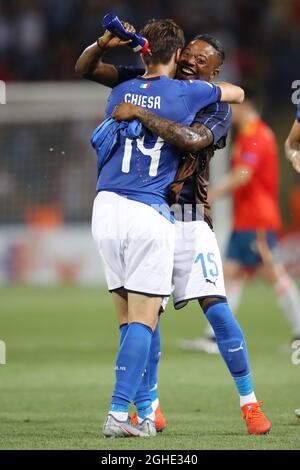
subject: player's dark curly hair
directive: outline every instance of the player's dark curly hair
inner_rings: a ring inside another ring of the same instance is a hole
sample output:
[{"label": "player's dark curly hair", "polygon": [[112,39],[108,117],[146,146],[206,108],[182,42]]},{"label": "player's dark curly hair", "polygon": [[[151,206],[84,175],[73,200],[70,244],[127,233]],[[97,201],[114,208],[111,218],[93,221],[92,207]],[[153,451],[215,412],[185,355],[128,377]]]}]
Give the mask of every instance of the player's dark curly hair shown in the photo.
[{"label": "player's dark curly hair", "polygon": [[225,60],[225,51],[224,47],[220,41],[214,37],[208,34],[201,34],[193,38],[193,42],[195,40],[201,40],[211,45],[216,51],[220,59],[221,63],[220,65],[222,65]]},{"label": "player's dark curly hair", "polygon": [[144,55],[144,60],[146,64],[167,64],[171,59],[176,50],[184,47],[185,43],[184,31],[171,19],[162,19],[158,20],[152,19],[146,24],[140,32],[141,35],[147,38],[151,52],[151,55]]}]

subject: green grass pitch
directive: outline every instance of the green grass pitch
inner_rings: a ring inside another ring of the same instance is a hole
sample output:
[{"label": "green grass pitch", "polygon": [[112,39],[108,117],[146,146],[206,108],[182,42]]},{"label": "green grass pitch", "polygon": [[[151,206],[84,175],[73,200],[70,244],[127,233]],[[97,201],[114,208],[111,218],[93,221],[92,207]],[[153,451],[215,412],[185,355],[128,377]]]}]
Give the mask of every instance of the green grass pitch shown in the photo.
[{"label": "green grass pitch", "polygon": [[189,307],[177,312],[170,306],[161,321],[162,339],[162,356],[159,375],[159,388],[161,405],[169,424],[164,433],[152,439],[102,439],[101,429],[108,407],[114,379],[114,363],[118,341],[118,331],[111,296],[101,289],[72,287],[50,288],[10,287],[0,289],[0,338],[7,343],[7,365],[1,365],[0,448],[5,449],[185,449],[300,449],[300,423],[296,421],[292,410],[300,407],[300,366],[292,365],[290,353],[279,349],[290,340],[289,328],[278,310],[270,289],[260,284],[252,284],[246,291],[239,313],[239,320],[246,334],[257,396],[265,401],[264,409],[274,427],[269,436],[249,436],[241,418],[238,397],[229,374],[220,357],[179,351],[177,344],[180,339],[198,336],[205,324],[196,302],[190,303]]}]

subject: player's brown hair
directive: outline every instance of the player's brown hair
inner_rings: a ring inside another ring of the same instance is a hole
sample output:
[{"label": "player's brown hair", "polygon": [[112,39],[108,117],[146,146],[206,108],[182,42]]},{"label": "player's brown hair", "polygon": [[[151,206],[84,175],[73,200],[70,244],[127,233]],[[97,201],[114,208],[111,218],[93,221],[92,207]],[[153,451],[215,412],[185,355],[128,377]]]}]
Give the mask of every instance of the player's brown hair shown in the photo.
[{"label": "player's brown hair", "polygon": [[171,59],[176,50],[184,47],[185,43],[184,31],[171,19],[162,19],[158,20],[152,19],[146,24],[140,32],[141,35],[147,38],[151,52],[151,55],[144,55],[144,60],[146,64],[151,64],[155,65],[160,64],[167,64]]}]

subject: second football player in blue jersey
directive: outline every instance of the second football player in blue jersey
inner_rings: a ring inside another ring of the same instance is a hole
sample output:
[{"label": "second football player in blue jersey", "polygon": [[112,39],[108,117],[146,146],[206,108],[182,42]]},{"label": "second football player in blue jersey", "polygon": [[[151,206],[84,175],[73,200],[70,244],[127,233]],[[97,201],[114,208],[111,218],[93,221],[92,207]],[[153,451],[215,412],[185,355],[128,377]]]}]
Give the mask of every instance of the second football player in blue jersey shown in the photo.
[{"label": "second football player in blue jersey", "polygon": [[[194,156],[189,155],[185,157],[178,171],[175,182],[170,186],[171,195],[182,205],[181,221],[176,220],[175,231],[176,235],[174,259],[173,278],[174,291],[172,292],[175,308],[181,308],[187,304],[189,300],[197,299],[215,334],[216,341],[213,345],[221,354],[233,378],[240,396],[240,404],[243,417],[251,434],[260,434],[266,432],[271,426],[260,408],[261,403],[257,401],[253,389],[245,340],[242,331],[229,306],[226,297],[221,259],[216,238],[213,231],[207,194],[210,160],[215,150],[225,145],[224,141],[231,122],[231,112],[228,104],[218,103],[202,110],[194,121],[193,128],[203,133],[203,128],[211,133],[213,145]],[[196,38],[185,48],[185,52],[181,55],[181,70],[191,73],[198,73],[199,78],[211,79],[217,72],[224,58],[223,46],[215,39],[205,34]],[[166,140],[174,142],[174,137],[177,131],[175,122],[166,120],[143,108],[124,102],[114,114],[117,119],[140,119],[143,124]],[[156,376],[150,371],[151,396],[154,409],[158,400],[157,389],[152,386]],[[163,421],[163,414],[156,411],[156,427]],[[249,419],[249,410],[255,414],[255,419]],[[155,370],[155,360],[149,368]],[[152,342],[153,344],[157,334],[156,330]],[[182,137],[182,133],[176,137]]]}]

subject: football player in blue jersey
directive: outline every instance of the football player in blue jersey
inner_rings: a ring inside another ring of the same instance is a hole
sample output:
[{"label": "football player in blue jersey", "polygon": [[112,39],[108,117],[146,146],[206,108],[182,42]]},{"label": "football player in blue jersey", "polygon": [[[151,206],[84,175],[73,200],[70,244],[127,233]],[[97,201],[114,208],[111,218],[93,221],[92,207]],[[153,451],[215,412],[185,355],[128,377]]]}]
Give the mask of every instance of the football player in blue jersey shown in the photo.
[{"label": "football player in blue jersey", "polygon": [[[168,134],[167,136],[169,140],[172,144],[177,143],[177,139],[179,135],[179,141],[181,140],[182,143],[183,136],[189,135],[190,139],[192,138],[192,141],[194,137],[195,142],[194,141],[193,144],[193,148],[189,147],[190,143],[191,142],[186,142],[186,146],[188,150],[189,149],[193,151],[196,151],[200,149],[202,147],[197,147],[195,143],[196,142],[196,144],[199,140],[199,135],[197,136],[198,135],[192,136],[193,132],[189,129],[190,130],[185,130],[186,134],[183,134],[183,128],[179,126],[175,126],[174,122],[173,125],[173,131],[175,127],[177,135],[175,140]],[[241,373],[236,376],[236,382],[239,383],[239,390],[242,388],[246,389],[247,388],[247,391],[249,388],[249,375],[247,372],[247,387],[246,387],[245,388],[245,383],[241,383],[246,381],[241,379],[243,379],[243,377],[240,377]],[[238,351],[244,351],[247,349],[246,348],[243,342],[243,337],[241,342],[242,346],[239,344],[240,347],[238,348],[234,348]],[[118,419],[119,418],[124,417],[114,413],[114,410],[111,410],[111,413],[113,417]],[[213,317],[217,316],[220,312],[211,312],[212,321],[213,321]],[[118,107],[119,108],[115,111],[115,115],[117,118],[118,109],[120,112],[120,108],[122,111],[122,105]],[[139,416],[141,421],[143,419],[143,415],[140,412],[138,407]],[[255,413],[254,413],[252,409],[251,410],[251,414],[249,411],[248,415],[252,415],[256,413],[257,413],[257,410],[255,410]],[[209,134],[211,142],[213,141],[211,133],[213,132],[212,130]],[[187,67],[184,68],[188,75],[190,72]],[[218,123],[214,123],[216,124],[211,127],[215,128],[218,127]],[[146,36],[151,42],[151,37],[150,39],[146,32]],[[213,305],[208,305],[207,309],[208,308],[211,307],[212,309]],[[246,352],[245,352],[241,354],[245,356],[247,356]],[[227,114],[229,113],[228,106],[227,104]],[[210,118],[206,117],[205,121],[210,120],[208,119]],[[181,299],[184,301],[188,300],[190,299]],[[224,116],[223,115],[222,121],[224,120]],[[96,64],[94,60],[94,62],[94,67]],[[152,129],[153,132],[157,132],[156,131]],[[243,396],[248,395],[244,393]],[[137,401],[135,398],[135,402],[137,403]],[[262,432],[262,429],[260,429],[260,432]],[[149,88],[152,86],[149,84],[151,86],[147,87]],[[134,98],[135,100],[139,98]],[[227,342],[225,341],[227,345],[228,346]],[[245,365],[248,367],[248,364]],[[148,414],[147,416],[149,416],[149,411]],[[266,425],[266,422],[263,424]],[[252,391],[251,393],[254,395]],[[123,341],[122,346],[124,343]],[[154,49],[152,48],[151,48],[152,50]],[[175,113],[171,114],[174,115],[174,114]],[[123,325],[124,327],[126,326],[124,325]],[[235,333],[237,332],[235,331],[234,331]],[[237,340],[237,338],[234,339]],[[243,390],[244,392],[246,391],[244,390]],[[246,397],[249,398],[249,397],[250,396]],[[110,418],[109,418],[110,420],[112,419]],[[116,423],[116,421],[113,422]],[[94,77],[95,79],[95,74]],[[220,303],[222,302],[217,302]],[[127,338],[127,333],[126,336]],[[117,370],[118,372],[118,367]],[[243,384],[243,388],[242,386]]]},{"label": "football player in blue jersey", "polygon": [[299,100],[296,119],[288,137],[285,144],[285,151],[286,157],[292,164],[295,170],[300,174],[300,100]]},{"label": "football player in blue jersey", "polygon": [[[177,290],[177,307],[183,306],[190,298],[198,298],[200,304],[214,328],[218,332],[217,339],[225,361],[236,383],[239,392],[243,415],[250,433],[263,433],[272,427],[261,411],[253,391],[246,350],[242,334],[230,311],[226,302],[220,256],[219,251],[212,228],[209,205],[207,201],[207,189],[209,174],[209,162],[215,150],[225,146],[226,136],[231,120],[231,110],[227,103],[216,103],[201,111],[194,121],[193,130],[198,132],[198,137],[190,134],[188,129],[155,115],[147,110],[126,104],[120,104],[113,115],[118,119],[128,119],[138,116],[145,126],[157,133],[166,141],[186,151],[199,151],[199,143],[202,138],[205,149],[195,158],[190,155],[183,159],[177,174],[176,180],[170,187],[173,200],[178,200],[182,205],[187,204],[192,208],[192,223],[176,222],[176,237],[173,282],[175,286],[174,296],[175,304]],[[176,77],[182,79],[200,79],[209,81],[217,76],[225,57],[224,49],[217,39],[207,35],[201,35],[185,47],[179,59]],[[87,55],[80,65],[87,78],[112,87],[123,81],[144,72],[130,67],[118,67],[102,62],[101,57],[106,49],[123,43],[106,31],[99,42],[103,49],[99,52],[93,45],[85,51]],[[160,356],[159,326],[154,331],[151,345],[148,364],[150,375],[152,405],[155,410],[155,422],[157,430],[162,430],[166,424],[165,419],[160,410],[157,391],[157,368]],[[196,204],[202,204],[204,211],[202,220],[194,221]],[[211,249],[206,261],[203,248],[208,242]],[[232,347],[234,341],[238,347],[225,349],[230,343]],[[216,282],[216,271],[221,282]],[[210,275],[215,277],[211,280],[207,275],[209,270]],[[186,240],[193,245],[187,248]],[[197,252],[196,260],[193,256]]]},{"label": "football player in blue jersey", "polygon": [[[243,334],[228,305],[225,291],[221,259],[215,235],[213,231],[209,205],[207,199],[207,190],[209,174],[209,163],[214,150],[221,147],[230,125],[231,113],[228,104],[218,103],[209,107],[194,119],[193,128],[203,132],[203,127],[213,135],[212,146],[196,156],[188,156],[183,162],[176,176],[176,180],[170,187],[171,193],[182,207],[181,220],[176,220],[176,234],[173,279],[173,297],[175,308],[181,308],[187,304],[189,300],[197,299],[215,333],[217,345],[234,380],[240,396],[241,411],[249,432],[253,434],[262,434],[268,431],[271,426],[261,409],[261,403],[256,400],[251,380],[249,363]],[[220,43],[210,36],[204,35],[198,37],[187,46],[181,55],[181,70],[189,76],[198,70],[200,78],[204,63],[209,70],[210,57],[215,66],[214,73],[224,60],[224,51]],[[148,129],[159,134],[165,141],[174,143],[174,136],[177,132],[172,121],[168,121],[143,108],[128,103],[124,103],[119,106],[113,117],[120,120],[139,119]],[[204,211],[197,219],[199,203]],[[214,105],[214,113],[209,113]],[[203,77],[210,79],[211,75]]]}]

